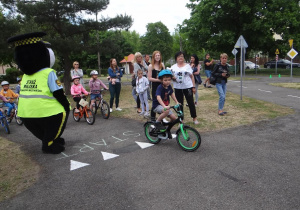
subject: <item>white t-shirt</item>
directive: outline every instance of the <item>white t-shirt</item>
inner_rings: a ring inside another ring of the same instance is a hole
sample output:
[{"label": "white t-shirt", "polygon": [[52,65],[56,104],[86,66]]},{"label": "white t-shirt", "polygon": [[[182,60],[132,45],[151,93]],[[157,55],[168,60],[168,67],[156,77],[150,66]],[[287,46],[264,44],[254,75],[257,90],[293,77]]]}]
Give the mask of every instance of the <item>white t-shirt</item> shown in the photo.
[{"label": "white t-shirt", "polygon": [[173,64],[175,65],[171,66],[172,72],[176,78],[176,81],[173,81],[173,88],[178,89],[183,89],[192,88],[193,86],[192,80],[190,76],[193,74],[193,71],[190,65],[188,64],[182,67],[178,67],[177,64]]}]

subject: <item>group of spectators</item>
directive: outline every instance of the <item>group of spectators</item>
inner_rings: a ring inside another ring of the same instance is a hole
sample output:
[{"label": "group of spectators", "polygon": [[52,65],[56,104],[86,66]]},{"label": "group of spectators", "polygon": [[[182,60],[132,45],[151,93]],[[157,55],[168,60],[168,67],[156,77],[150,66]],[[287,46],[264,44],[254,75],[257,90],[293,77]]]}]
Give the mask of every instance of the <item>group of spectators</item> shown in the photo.
[{"label": "group of spectators", "polygon": [[[166,69],[161,55],[160,51],[153,51],[151,62],[150,61],[150,56],[146,54],[144,58],[140,52],[136,52],[134,57],[132,79],[132,95],[136,103],[137,113],[145,117],[151,117],[151,120],[155,120],[156,114],[152,108],[148,105],[148,100],[156,99],[156,95],[157,87],[161,84],[161,80],[158,77],[159,72]],[[175,54],[175,59],[176,63],[169,68],[174,76],[172,78],[175,95],[177,100],[180,104],[182,111],[184,107],[184,98],[185,98],[194,124],[198,124],[196,108],[199,99],[198,88],[202,83],[202,80],[200,74],[202,67],[196,54],[191,55],[189,64],[185,62],[184,53],[180,51]],[[204,87],[211,88],[210,79],[212,75],[216,78],[216,86],[219,95],[218,114],[222,116],[228,113],[223,110],[225,100],[227,79],[230,75],[227,66],[227,54],[224,53],[220,55],[220,63],[214,64],[214,60],[210,58],[209,54],[205,54],[205,59],[203,63],[206,77],[207,77],[203,83]],[[115,100],[116,110],[120,111],[122,110],[119,106],[119,98],[121,90],[121,78],[124,74],[117,65],[116,59],[112,58],[110,61],[110,67],[108,68],[109,80],[110,102],[110,111],[113,112],[112,108]],[[83,86],[83,71],[79,67],[79,63],[75,60],[71,73],[72,79],[75,75],[79,79],[79,83]]]}]

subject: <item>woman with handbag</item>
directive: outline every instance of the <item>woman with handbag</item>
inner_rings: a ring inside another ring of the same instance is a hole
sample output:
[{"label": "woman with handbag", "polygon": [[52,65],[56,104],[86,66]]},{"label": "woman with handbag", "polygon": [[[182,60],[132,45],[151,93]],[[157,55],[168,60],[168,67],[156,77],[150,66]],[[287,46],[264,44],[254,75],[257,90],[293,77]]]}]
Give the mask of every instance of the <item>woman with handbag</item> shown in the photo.
[{"label": "woman with handbag", "polygon": [[190,61],[190,65],[193,71],[193,73],[195,81],[195,106],[197,106],[198,98],[199,98],[198,91],[198,86],[202,84],[201,75],[200,77],[201,65],[199,63],[199,59],[197,55],[196,54],[192,54],[194,55],[191,55]]},{"label": "woman with handbag", "polygon": [[228,112],[224,112],[223,109],[225,103],[226,93],[227,87],[226,86],[227,80],[230,76],[227,64],[228,55],[226,53],[222,53],[220,56],[220,60],[221,62],[216,65],[215,65],[214,69],[212,73],[212,76],[216,78],[216,87],[218,91],[219,97],[218,109],[218,113],[220,116],[224,116]]},{"label": "woman with handbag", "polygon": [[141,108],[139,95],[137,94],[136,87],[137,72],[140,68],[143,72],[143,76],[146,77],[147,77],[148,67],[144,60],[143,59],[142,55],[140,52],[136,52],[135,54],[134,61],[134,65],[133,63],[134,68],[132,76],[132,93],[133,97],[135,100],[137,104],[137,113],[141,113]]},{"label": "woman with handbag", "polygon": [[181,105],[180,106],[182,111],[183,111],[184,97],[186,98],[190,111],[191,117],[193,118],[193,122],[194,124],[198,124],[196,110],[193,95],[196,91],[194,78],[193,71],[190,65],[186,63],[185,62],[184,56],[183,52],[180,51],[175,54],[175,58],[176,64],[174,64],[171,68],[174,75],[173,80],[173,87],[175,91],[175,95],[178,101]]}]

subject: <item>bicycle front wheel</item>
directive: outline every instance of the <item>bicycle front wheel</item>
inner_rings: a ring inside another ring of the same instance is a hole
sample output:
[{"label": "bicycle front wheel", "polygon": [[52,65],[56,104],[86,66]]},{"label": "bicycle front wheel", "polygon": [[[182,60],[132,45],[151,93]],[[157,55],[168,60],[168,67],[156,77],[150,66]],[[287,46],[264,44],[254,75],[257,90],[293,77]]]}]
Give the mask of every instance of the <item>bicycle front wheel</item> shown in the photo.
[{"label": "bicycle front wheel", "polygon": [[77,122],[81,121],[80,120],[80,113],[79,112],[75,112],[76,108],[74,108],[73,111],[73,119]]},{"label": "bicycle front wheel", "polygon": [[110,115],[110,107],[107,102],[103,100],[101,108],[101,112],[102,116],[104,119],[108,119]]},{"label": "bicycle front wheel", "polygon": [[[5,110],[4,112],[8,123],[12,123],[10,122],[12,121],[11,116],[8,116],[7,113],[8,110]],[[13,111],[15,110],[11,110],[11,114]]]},{"label": "bicycle front wheel", "polygon": [[201,141],[201,137],[199,133],[196,129],[193,128],[188,126],[184,126],[183,129],[183,134],[180,128],[178,129],[176,133],[177,135],[177,142],[180,147],[185,151],[191,152],[196,150],[200,147]]},{"label": "bicycle front wheel", "polygon": [[90,125],[94,124],[95,120],[95,115],[90,109],[86,109],[85,114],[85,116],[86,122]]},{"label": "bicycle front wheel", "polygon": [[161,140],[158,136],[157,131],[156,133],[156,128],[153,122],[148,122],[144,124],[144,129],[145,135],[149,142],[154,144],[158,144]]},{"label": "bicycle front wheel", "polygon": [[23,122],[19,116],[18,117],[17,113],[16,111],[15,118],[18,125],[22,125],[23,123]]},{"label": "bicycle front wheel", "polygon": [[5,129],[5,132],[8,134],[10,134],[10,131],[8,123],[6,119],[7,118],[2,118],[2,122]]}]

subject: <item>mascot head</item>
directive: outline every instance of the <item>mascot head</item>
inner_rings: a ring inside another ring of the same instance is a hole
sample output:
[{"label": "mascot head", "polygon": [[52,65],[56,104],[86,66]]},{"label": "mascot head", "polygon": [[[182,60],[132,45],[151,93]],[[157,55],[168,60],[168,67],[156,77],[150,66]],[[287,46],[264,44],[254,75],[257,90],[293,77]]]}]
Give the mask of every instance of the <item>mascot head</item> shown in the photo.
[{"label": "mascot head", "polygon": [[55,57],[53,52],[50,48],[50,43],[42,41],[42,37],[47,34],[43,32],[33,32],[35,33],[30,33],[16,36],[12,37],[7,40],[8,43],[15,43],[15,60],[20,69],[27,75],[31,75],[40,70],[44,68],[48,68],[53,66],[55,61]]}]

